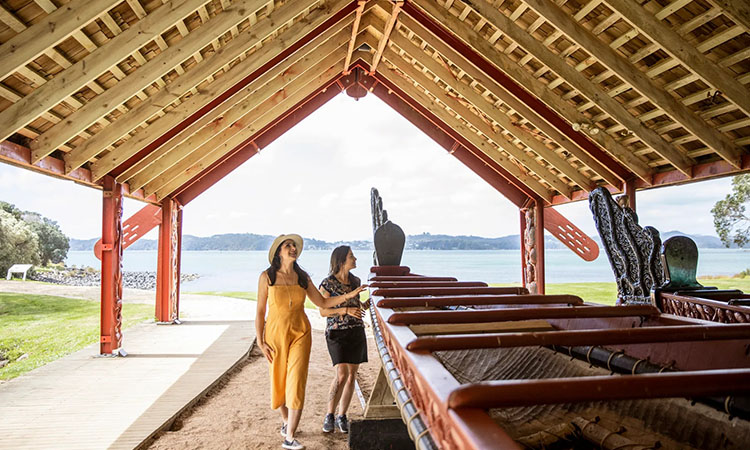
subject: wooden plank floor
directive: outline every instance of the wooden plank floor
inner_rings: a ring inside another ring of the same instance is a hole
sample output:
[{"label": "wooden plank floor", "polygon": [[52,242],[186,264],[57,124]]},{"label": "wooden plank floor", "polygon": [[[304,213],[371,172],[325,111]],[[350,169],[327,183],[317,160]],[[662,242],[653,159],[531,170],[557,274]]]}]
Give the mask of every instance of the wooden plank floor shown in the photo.
[{"label": "wooden plank floor", "polygon": [[97,357],[98,343],[40,368],[0,386],[0,448],[27,449],[71,449],[136,448],[193,402],[225,373],[237,364],[250,349],[255,338],[254,327],[251,321],[209,320],[192,320],[179,325],[160,326],[152,324],[141,324],[126,330],[123,348],[129,353],[126,358]]}]

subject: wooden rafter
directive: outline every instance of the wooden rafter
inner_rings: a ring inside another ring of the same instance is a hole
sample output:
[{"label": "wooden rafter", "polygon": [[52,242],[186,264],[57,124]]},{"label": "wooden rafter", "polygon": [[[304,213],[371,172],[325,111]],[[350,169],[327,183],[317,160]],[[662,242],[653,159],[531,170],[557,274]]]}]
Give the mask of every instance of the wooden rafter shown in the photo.
[{"label": "wooden rafter", "polygon": [[[571,39],[583,47],[625,82],[630,85],[685,128],[700,139],[730,163],[738,167],[741,151],[728,139],[694,114],[661,88],[656,86],[631,66],[625,58],[620,56],[610,47],[595,37],[578,23],[570,20],[569,16],[558,7],[544,0],[525,0],[533,9]],[[649,37],[658,33],[670,36],[681,41],[675,33],[660,24],[651,15],[641,8],[635,10],[636,5],[629,1],[626,6],[619,0],[605,0],[611,7],[614,3],[624,9],[632,8],[629,20],[637,22],[638,28],[642,26],[648,29]],[[684,173],[692,162],[675,154],[669,155],[661,154]],[[703,67],[701,54],[696,51],[691,52],[675,50],[679,43],[669,41],[669,46],[678,54],[690,53],[691,64]],[[482,14],[492,14],[496,19],[501,13],[481,2]],[[740,103],[750,105],[750,99],[747,95],[747,90],[739,86],[731,92],[744,91],[745,99]],[[734,87],[735,81],[720,83],[728,88]],[[718,79],[720,70],[713,69]],[[647,14],[652,20],[644,20]],[[683,47],[690,47],[683,42]],[[708,74],[707,66],[704,73]]]},{"label": "wooden rafter", "polygon": [[[399,47],[411,57],[415,59],[433,74],[439,78],[441,82],[460,95],[498,125],[526,147],[532,150],[544,160],[550,164],[558,171],[564,174],[581,188],[587,191],[591,191],[591,181],[574,167],[542,142],[536,139],[533,135],[516,124],[504,113],[471,87],[457,80],[454,74],[433,58],[425,57],[422,50],[398,34],[392,35],[391,42]],[[505,140],[504,137],[499,136],[495,139]],[[543,173],[547,172],[545,167]]]},{"label": "wooden rafter", "polygon": [[[413,99],[460,134],[504,169],[518,179],[520,183],[526,186],[539,196],[548,201],[553,197],[551,191],[543,185],[518,165],[512,161],[487,140],[482,138],[421,90],[394,69],[380,69],[378,74],[397,86]],[[410,63],[403,62],[404,68],[411,67]],[[398,59],[404,60],[400,56]]]},{"label": "wooden rafter", "polygon": [[0,46],[0,60],[4,62],[0,67],[0,81],[14,72],[68,37],[118,4],[121,0],[72,0],[65,8],[54,10],[42,20],[23,30]]},{"label": "wooden rafter", "polygon": [[[442,10],[435,7],[428,2],[424,2],[420,7],[425,7],[422,11],[438,22],[442,20],[445,27],[476,50],[478,54],[490,61],[515,82],[533,94],[556,111],[570,123],[586,123],[588,118],[547,88],[538,80],[522,68],[516,64],[506,55],[468,26],[450,14],[443,14]],[[596,133],[588,136],[614,157],[628,167],[641,178],[648,180],[652,171],[644,162],[607,133]]]},{"label": "wooden rafter", "polygon": [[[113,69],[119,61],[127,57],[132,51],[130,45],[141,47],[153,39],[153,30],[164,31],[181,17],[192,12],[191,7],[199,5],[203,0],[189,0],[175,10],[170,10],[166,5],[158,9],[146,19],[137,23],[131,28],[115,37],[93,53],[65,70],[64,75],[56,77],[0,113],[0,137],[6,138],[10,135],[76,92],[106,71]],[[35,161],[51,152],[41,155],[35,153]],[[78,107],[84,106],[79,103]]]},{"label": "wooden rafter", "polygon": [[[491,156],[494,154],[514,164],[508,155],[527,168],[555,189],[567,197],[572,194],[572,189],[547,168],[510,141],[501,133],[496,131],[468,108],[449,95],[422,72],[390,49],[386,49],[383,56],[397,68],[412,80],[408,83],[416,82],[431,96],[451,109],[459,117],[454,117],[451,124],[455,128],[456,124],[461,124],[461,134]],[[474,127],[487,138],[480,136],[469,127]],[[546,188],[541,192],[534,190],[540,195],[549,190]],[[527,174],[525,178],[530,181],[534,178]],[[465,119],[467,125],[457,118]],[[499,147],[505,154],[498,150],[495,146]],[[444,115],[446,110],[442,108]],[[477,145],[479,141],[483,145]],[[434,105],[438,103],[433,100]]]},{"label": "wooden rafter", "polygon": [[359,0],[357,9],[355,13],[355,17],[354,22],[352,26],[352,30],[348,48],[347,50],[344,67],[344,74],[347,75],[350,73],[350,66],[352,57],[355,47],[355,42],[357,37],[359,33],[360,22],[367,2],[364,0]]},{"label": "wooden rafter", "polygon": [[[590,100],[595,101],[598,106],[615,120],[622,124],[640,138],[645,143],[682,172],[688,174],[694,161],[678,149],[672,146],[630,113],[624,106],[608,95],[601,89],[535,38],[522,29],[509,18],[483,0],[472,1],[472,7],[480,14],[531,54]],[[570,37],[575,40],[591,35],[586,32]],[[443,17],[452,16],[448,11],[438,11]],[[422,0],[416,0],[420,6],[426,6],[429,2]],[[531,5],[538,6],[536,0],[528,0]],[[607,52],[612,50],[607,46],[602,44]],[[592,37],[590,44],[594,41],[601,42]],[[551,6],[545,3],[545,7]]]},{"label": "wooden rafter", "polygon": [[182,39],[179,44],[165,50],[144,65],[139,67],[129,76],[118,83],[117,88],[106,91],[66,118],[64,125],[59,124],[49,129],[32,142],[31,147],[34,151],[35,158],[49,154],[100,118],[108,113],[163,75],[182,63],[186,59],[186,55],[192,55],[225,33],[262,7],[260,0],[240,0],[228,9],[219,13],[201,27],[201,32],[191,33]]},{"label": "wooden rafter", "polygon": [[[642,188],[744,172],[750,168],[750,74],[750,8],[738,0],[498,0],[296,0],[196,0],[147,2],[142,0],[30,0],[0,4],[0,21],[8,25],[0,56],[0,131],[15,144],[0,149],[0,160],[96,187],[106,175],[136,191],[133,196],[152,202],[184,192],[191,200],[333,96],[353,86],[374,93],[396,109],[409,105],[411,122],[500,191],[524,205],[527,197],[555,204],[584,199],[590,189],[601,185],[614,192],[633,185]],[[495,183],[499,176],[517,191]]]},{"label": "wooden rafter", "polygon": [[251,125],[244,128],[228,140],[204,153],[194,152],[192,158],[184,160],[177,166],[149,185],[144,188],[145,192],[154,189],[157,199],[164,198],[176,190],[194,176],[236,147],[240,145],[257,132],[279,118],[279,114],[285,111],[312,93],[325,87],[331,78],[342,72],[344,60],[344,46],[340,53],[341,60],[332,67],[324,71],[314,78],[304,77],[296,79],[288,88],[295,92],[280,91],[278,95],[273,95],[250,113],[256,116],[251,120]]},{"label": "wooden rafter", "polygon": [[[165,107],[237,58],[241,58],[247,50],[257,45],[301,12],[304,6],[297,2],[290,2],[275,10],[268,18],[256,23],[253,28],[256,32],[240,34],[225,45],[219,53],[205,59],[127,114],[118,119],[118,127],[106,127],[93,138],[86,141],[66,156],[66,165],[70,170],[81,165],[127,133],[161,111]],[[205,107],[210,101],[223,93],[272,60],[275,55],[287,48],[291,48],[310,31],[335,15],[338,6],[343,5],[346,0],[339,0],[329,9],[318,9],[310,13],[306,21],[296,23],[275,37],[274,41],[256,50],[253,57],[238,67],[234,68],[199,92],[144,129],[137,132],[114,151],[109,153],[92,165],[93,176],[98,179],[129,159]]]},{"label": "wooden rafter", "polygon": [[[706,83],[722,93],[727,99],[735,104],[741,111],[750,117],[750,96],[747,89],[737,81],[733,77],[729,72],[722,68],[717,68],[715,63],[711,61],[693,45],[682,38],[679,34],[668,27],[638,4],[629,1],[617,0],[605,0],[606,4],[612,9],[620,14],[625,20],[655,43],[659,44],[663,50],[697,75]],[[739,151],[735,157],[739,161]]]},{"label": "wooden rafter", "polygon": [[252,93],[230,108],[219,118],[215,119],[166,153],[132,178],[130,184],[139,188],[150,182],[194,151],[201,152],[203,145],[211,140],[214,148],[217,144],[215,138],[219,135],[224,135],[227,139],[238,132],[247,123],[242,119],[247,113],[255,108],[261,103],[278,92],[288,91],[287,85],[297,78],[310,73],[314,75],[329,68],[341,59],[341,54],[331,54],[337,52],[349,41],[347,33],[343,32],[329,41],[297,60],[289,58],[287,63],[280,65],[265,73],[250,84],[246,90]]},{"label": "wooden rafter", "polygon": [[380,60],[390,38],[390,36],[395,26],[404,3],[403,1],[394,1],[392,10],[390,16],[383,29],[381,38],[379,42],[371,64],[370,71],[371,74],[376,72]]},{"label": "wooden rafter", "polygon": [[733,21],[744,28],[745,30],[750,31],[750,4],[742,0],[709,0],[710,3],[720,7],[724,15],[728,16]]},{"label": "wooden rafter", "polygon": [[[207,125],[215,126],[215,121],[223,121],[226,117],[225,113],[246,99],[250,95],[254,95],[258,88],[266,84],[275,77],[283,77],[298,73],[301,69],[299,61],[319,47],[324,46],[329,50],[337,49],[342,43],[343,30],[352,20],[347,19],[326,31],[302,47],[272,69],[262,74],[241,90],[180,132],[119,175],[116,179],[127,180],[133,178],[133,182],[142,186],[140,179],[150,176],[141,172],[148,169],[150,165],[179,145],[191,141],[194,135]],[[272,46],[265,46],[260,51],[255,53],[253,60],[258,66],[263,65],[269,61],[259,54],[264,49]],[[247,72],[250,67],[240,67],[237,71]],[[227,76],[226,78],[230,80],[235,77]],[[92,170],[99,163],[92,165]],[[268,59],[273,55],[267,54]]]},{"label": "wooden rafter", "polygon": [[[486,94],[491,93],[507,106],[544,133],[553,141],[572,155],[609,183],[616,186],[629,177],[623,173],[628,173],[615,163],[616,167],[609,167],[587,153],[536,112],[478,69],[459,53],[432,35],[418,23],[406,15],[402,15],[400,23],[413,32],[417,31],[420,38],[454,64],[474,80],[472,81],[488,91],[481,94],[485,102],[490,102],[490,97]],[[392,42],[401,47],[401,43],[408,39],[404,36],[398,35],[391,38]],[[443,59],[440,55],[434,54],[428,59]],[[431,62],[425,59],[422,64]],[[461,80],[458,76],[454,75],[454,78]]]}]

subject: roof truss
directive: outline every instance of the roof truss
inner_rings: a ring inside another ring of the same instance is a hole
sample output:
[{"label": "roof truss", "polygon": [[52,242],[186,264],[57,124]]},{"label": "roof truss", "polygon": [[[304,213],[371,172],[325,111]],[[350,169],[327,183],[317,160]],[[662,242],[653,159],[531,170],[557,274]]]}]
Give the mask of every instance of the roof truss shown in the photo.
[{"label": "roof truss", "polygon": [[[585,198],[591,189],[603,185],[619,192],[636,177],[639,188],[747,171],[750,139],[750,14],[744,1],[674,0],[670,2],[619,0],[398,1],[312,0],[278,3],[265,0],[110,1],[67,1],[65,9],[45,0],[26,5],[20,0],[9,0],[0,15],[0,52],[6,63],[0,71],[0,129],[5,139],[0,159],[95,186],[107,174],[126,184],[134,197],[156,202],[168,197],[187,199],[245,156],[245,160],[300,115],[346,87],[376,94],[444,146],[467,165],[511,199],[540,198],[552,204]],[[354,65],[363,77],[350,81]]]}]

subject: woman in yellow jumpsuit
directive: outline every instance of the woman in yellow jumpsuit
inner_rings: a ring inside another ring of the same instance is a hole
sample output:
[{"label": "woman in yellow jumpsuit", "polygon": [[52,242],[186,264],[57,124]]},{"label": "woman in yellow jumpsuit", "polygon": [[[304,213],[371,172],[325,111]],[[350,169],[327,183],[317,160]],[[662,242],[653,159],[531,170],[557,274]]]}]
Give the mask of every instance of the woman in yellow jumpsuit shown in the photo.
[{"label": "woman in yellow jumpsuit", "polygon": [[367,286],[363,286],[342,296],[323,298],[310,279],[296,261],[303,248],[303,240],[298,234],[277,236],[269,251],[270,267],[260,275],[258,289],[258,300],[256,316],[256,343],[270,363],[271,393],[271,409],[279,409],[283,420],[281,433],[284,437],[283,449],[298,450],[305,448],[294,437],[303,408],[311,345],[310,324],[304,312],[305,297],[309,297],[314,304],[321,308],[330,308],[357,296]]}]

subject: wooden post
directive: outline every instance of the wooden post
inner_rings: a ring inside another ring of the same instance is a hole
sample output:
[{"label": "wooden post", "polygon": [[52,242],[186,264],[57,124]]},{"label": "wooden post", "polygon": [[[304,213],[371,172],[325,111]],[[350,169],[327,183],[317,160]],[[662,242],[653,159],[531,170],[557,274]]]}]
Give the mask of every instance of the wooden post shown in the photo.
[{"label": "wooden post", "polygon": [[522,286],[528,289],[527,283],[526,270],[526,256],[525,233],[526,229],[525,208],[519,208],[520,222],[520,249],[522,278]]},{"label": "wooden post", "polygon": [[530,294],[544,294],[545,290],[544,265],[544,211],[543,202],[538,199],[529,206],[521,210],[521,227],[522,225],[521,249],[523,272],[523,279],[524,287],[528,288]]},{"label": "wooden post", "polygon": [[179,233],[181,229],[179,222],[180,213],[178,210],[177,203],[170,198],[162,200],[162,219],[159,231],[157,278],[155,314],[157,323],[174,323],[178,317],[177,304],[179,277]]},{"label": "wooden post", "polygon": [[537,287],[536,294],[545,294],[545,252],[544,231],[545,227],[544,218],[544,203],[537,198],[535,206],[535,221],[536,243],[535,249],[536,251],[536,275]]},{"label": "wooden post", "polygon": [[122,201],[122,185],[116,182],[112,176],[105,176],[103,181],[102,251],[101,266],[101,305],[100,336],[100,354],[105,355],[121,355],[122,337],[121,329],[122,321]]}]

